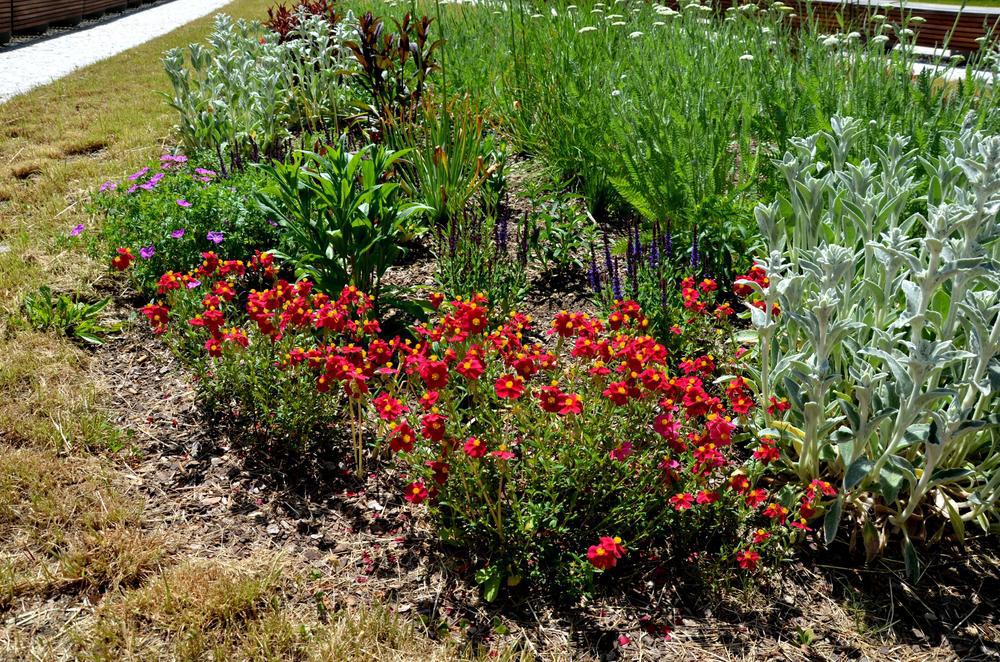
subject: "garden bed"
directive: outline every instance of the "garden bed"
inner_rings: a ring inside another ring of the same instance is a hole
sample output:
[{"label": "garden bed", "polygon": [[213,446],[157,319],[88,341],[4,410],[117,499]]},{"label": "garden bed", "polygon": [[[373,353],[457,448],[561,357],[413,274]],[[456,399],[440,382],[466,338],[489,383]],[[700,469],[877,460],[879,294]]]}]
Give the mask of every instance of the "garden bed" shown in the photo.
[{"label": "garden bed", "polygon": [[853,568],[850,556],[814,548],[759,586],[732,586],[722,594],[686,582],[683,575],[650,568],[627,579],[621,593],[572,610],[556,609],[546,600],[526,595],[514,605],[490,606],[465,582],[461,556],[440,546],[427,524],[411,514],[390,477],[374,474],[359,483],[346,472],[335,454],[306,466],[280,468],[247,456],[198,407],[188,372],[147,333],[138,329],[98,350],[92,380],[106,387],[109,418],[129,434],[129,489],[146,501],[148,521],[155,526],[186,531],[182,554],[239,560],[277,551],[290,562],[290,572],[314,577],[296,599],[317,597],[329,611],[390,604],[397,613],[421,620],[432,631],[466,640],[489,651],[525,647],[547,658],[563,655],[623,659],[664,656],[674,659],[871,659],[928,660],[977,659],[990,653],[981,644],[1000,638],[994,587],[1000,583],[1000,559],[995,548],[974,547],[975,554],[953,550],[927,571],[931,579],[912,586],[904,579],[901,564],[889,563],[870,568]]},{"label": "garden bed", "polygon": [[[871,32],[828,35],[793,23],[783,3],[728,9],[618,3],[531,9],[489,4],[393,7],[342,0],[252,12],[265,23],[217,17],[207,41],[165,53],[171,115],[141,120],[140,127],[177,123],[150,159],[126,171],[122,162],[44,223],[66,225],[52,247],[108,265],[81,294],[71,291],[79,265],[37,278],[33,243],[18,270],[5,270],[20,313],[5,333],[16,360],[1,382],[14,396],[3,420],[13,442],[0,447],[0,513],[16,534],[1,552],[0,603],[14,651],[54,645],[61,655],[335,659],[364,652],[374,658],[848,658],[955,659],[991,655],[997,643],[1000,344],[1000,178],[1000,97],[974,71],[1000,67],[1000,53],[984,44],[957,85],[911,74],[916,56],[910,27],[872,18]],[[17,182],[0,191],[30,218],[29,193],[51,185],[45,159],[11,166]],[[112,143],[80,136],[59,149],[70,168],[108,157]],[[92,389],[68,415],[68,383]],[[502,47],[483,45],[482,34],[503,35]],[[71,637],[56,622],[74,613]],[[902,46],[885,55],[890,33]]]}]

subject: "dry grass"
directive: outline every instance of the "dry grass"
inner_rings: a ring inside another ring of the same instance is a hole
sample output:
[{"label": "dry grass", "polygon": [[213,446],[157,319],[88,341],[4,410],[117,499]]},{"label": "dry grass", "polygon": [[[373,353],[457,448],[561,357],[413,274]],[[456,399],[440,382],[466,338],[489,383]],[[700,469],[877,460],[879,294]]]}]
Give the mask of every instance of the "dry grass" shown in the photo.
[{"label": "dry grass", "polygon": [[[381,608],[364,608],[327,614],[317,603],[299,602],[304,590],[278,558],[193,560],[172,568],[142,588],[105,602],[97,611],[93,622],[75,631],[76,653],[84,660],[137,660],[160,659],[193,660],[427,660],[486,659],[480,654],[470,656],[455,640],[434,641],[416,626]],[[517,659],[510,651],[499,651],[489,659],[510,660]]]},{"label": "dry grass", "polygon": [[0,555],[0,610],[8,609],[23,598],[78,592],[96,594],[138,584],[157,568],[165,553],[164,540],[160,534],[143,530],[141,505],[123,495],[112,483],[113,477],[97,460],[82,458],[59,458],[52,451],[44,449],[0,447],[0,526],[5,532]]}]

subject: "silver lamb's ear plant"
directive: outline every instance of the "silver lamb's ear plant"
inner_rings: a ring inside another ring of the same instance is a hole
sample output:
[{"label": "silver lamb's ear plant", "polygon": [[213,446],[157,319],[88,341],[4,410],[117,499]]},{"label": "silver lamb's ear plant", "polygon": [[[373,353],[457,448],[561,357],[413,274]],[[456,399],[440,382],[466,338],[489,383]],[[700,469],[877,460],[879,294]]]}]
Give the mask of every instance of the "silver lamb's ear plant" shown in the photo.
[{"label": "silver lamb's ear plant", "polygon": [[[908,568],[914,573],[918,562],[911,539],[927,540],[949,534],[962,539],[969,521],[988,531],[997,531],[1000,512],[1000,274],[1000,138],[975,132],[970,121],[948,140],[940,157],[920,158],[901,137],[893,137],[869,159],[856,160],[856,141],[864,125],[848,118],[833,118],[830,132],[791,141],[791,148],[777,164],[787,178],[788,194],[756,209],[756,218],[768,248],[768,288],[747,281],[764,307],[749,306],[758,342],[758,389],[765,409],[772,395],[785,395],[795,406],[780,419],[762,413],[764,429],[781,432],[787,443],[783,460],[803,484],[817,478],[840,482],[843,492],[826,516],[824,528],[828,543],[835,535],[843,515],[857,525],[869,553],[879,553],[893,532],[902,540]],[[829,165],[818,161],[824,150],[831,155]]]}]

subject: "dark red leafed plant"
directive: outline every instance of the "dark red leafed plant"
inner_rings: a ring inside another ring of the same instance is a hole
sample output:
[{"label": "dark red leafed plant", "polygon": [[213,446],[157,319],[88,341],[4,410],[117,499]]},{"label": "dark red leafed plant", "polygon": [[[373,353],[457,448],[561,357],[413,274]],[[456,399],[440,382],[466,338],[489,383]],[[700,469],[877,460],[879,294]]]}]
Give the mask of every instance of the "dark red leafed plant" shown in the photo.
[{"label": "dark red leafed plant", "polygon": [[323,17],[333,26],[338,24],[342,17],[335,10],[333,0],[301,0],[290,7],[283,3],[268,8],[268,18],[264,26],[278,35],[280,42],[284,43],[295,38],[294,33],[300,22],[300,17],[304,14]]},{"label": "dark red leafed plant", "polygon": [[358,40],[346,42],[362,69],[361,84],[371,98],[371,111],[374,116],[404,120],[413,120],[426,88],[429,75],[440,68],[434,52],[443,44],[443,40],[430,40],[430,27],[433,20],[425,16],[415,20],[407,13],[400,22],[393,19],[397,31],[387,31],[384,20],[367,11],[359,20]]}]

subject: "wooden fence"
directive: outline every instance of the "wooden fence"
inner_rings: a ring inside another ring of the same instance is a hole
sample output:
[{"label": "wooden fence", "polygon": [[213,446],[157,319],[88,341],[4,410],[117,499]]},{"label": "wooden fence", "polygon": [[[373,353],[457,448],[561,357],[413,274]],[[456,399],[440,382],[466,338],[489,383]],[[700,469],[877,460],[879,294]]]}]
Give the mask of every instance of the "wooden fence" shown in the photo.
[{"label": "wooden fence", "polygon": [[145,3],[152,0],[0,0],[0,44],[5,43],[13,33],[40,33],[53,26],[61,26],[74,25],[86,17],[95,17],[110,11],[118,11]]}]

